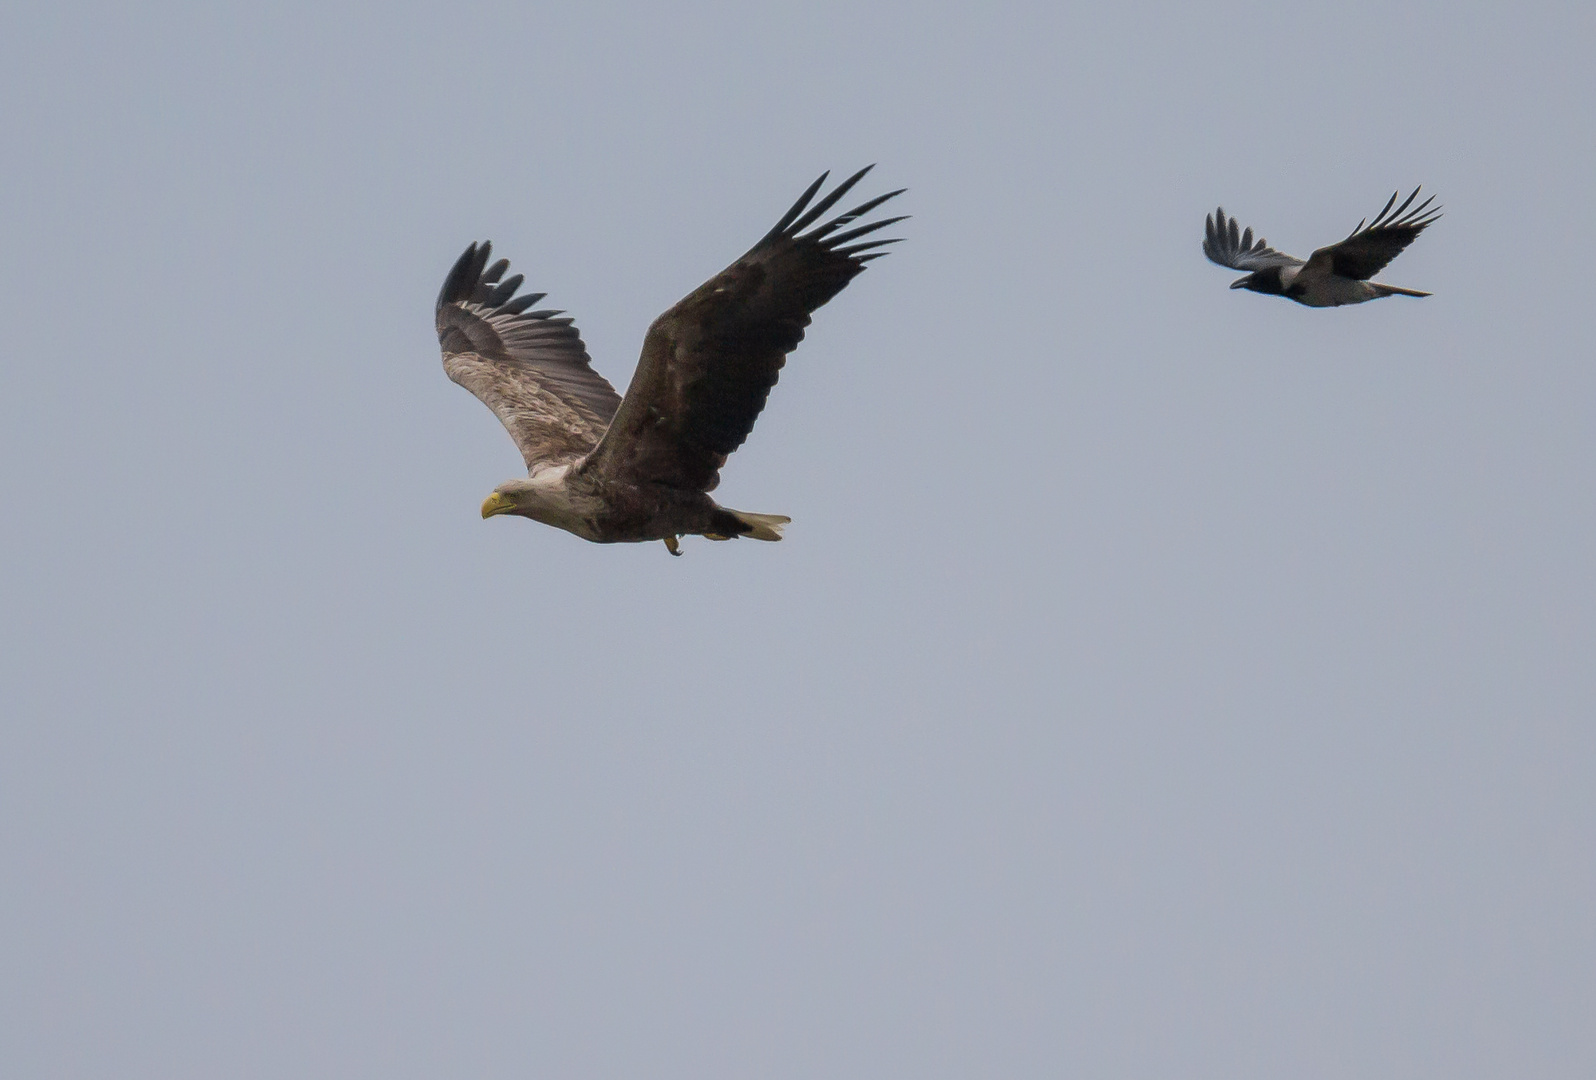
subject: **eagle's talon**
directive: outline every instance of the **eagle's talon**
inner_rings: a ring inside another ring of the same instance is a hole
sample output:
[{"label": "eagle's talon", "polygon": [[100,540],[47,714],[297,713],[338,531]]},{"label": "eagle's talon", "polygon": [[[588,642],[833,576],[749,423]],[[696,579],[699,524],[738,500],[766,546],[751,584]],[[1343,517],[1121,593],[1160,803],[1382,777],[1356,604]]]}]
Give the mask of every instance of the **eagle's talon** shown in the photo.
[{"label": "eagle's talon", "polygon": [[663,538],[663,542],[672,556],[680,557],[681,553],[679,545],[678,537],[673,536]]}]

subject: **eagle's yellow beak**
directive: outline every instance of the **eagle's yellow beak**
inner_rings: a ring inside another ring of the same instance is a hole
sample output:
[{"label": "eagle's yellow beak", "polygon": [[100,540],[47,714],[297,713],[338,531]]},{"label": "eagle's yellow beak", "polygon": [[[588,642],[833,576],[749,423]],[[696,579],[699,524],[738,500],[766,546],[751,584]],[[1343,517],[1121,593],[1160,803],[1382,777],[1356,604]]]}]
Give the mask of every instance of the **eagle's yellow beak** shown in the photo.
[{"label": "eagle's yellow beak", "polygon": [[481,509],[481,518],[486,519],[496,515],[511,512],[514,508],[514,502],[499,492],[493,492],[483,503]]}]

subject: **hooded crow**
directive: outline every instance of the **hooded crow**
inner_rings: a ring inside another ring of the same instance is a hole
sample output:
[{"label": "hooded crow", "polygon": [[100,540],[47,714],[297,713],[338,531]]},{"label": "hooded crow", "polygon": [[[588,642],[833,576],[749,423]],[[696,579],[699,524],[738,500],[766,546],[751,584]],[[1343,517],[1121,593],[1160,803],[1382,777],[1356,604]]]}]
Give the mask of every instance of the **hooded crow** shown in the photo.
[{"label": "hooded crow", "polygon": [[1341,242],[1316,250],[1306,262],[1271,248],[1261,236],[1254,242],[1251,227],[1241,232],[1235,219],[1227,217],[1222,207],[1207,218],[1203,252],[1213,263],[1250,273],[1232,283],[1231,289],[1243,288],[1270,295],[1282,295],[1310,307],[1326,307],[1357,303],[1394,294],[1422,297],[1432,294],[1369,281],[1440,216],[1440,208],[1427,210],[1435,196],[1408,210],[1419,192],[1418,187],[1393,213],[1398,191],[1371,223],[1362,222]]}]

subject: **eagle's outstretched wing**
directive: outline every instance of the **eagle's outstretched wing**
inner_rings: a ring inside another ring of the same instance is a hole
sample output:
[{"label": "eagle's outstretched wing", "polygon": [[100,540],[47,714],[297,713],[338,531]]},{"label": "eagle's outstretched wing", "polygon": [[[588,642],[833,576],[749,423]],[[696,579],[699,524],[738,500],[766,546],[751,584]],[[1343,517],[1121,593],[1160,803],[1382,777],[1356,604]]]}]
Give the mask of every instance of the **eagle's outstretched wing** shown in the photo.
[{"label": "eagle's outstretched wing", "polygon": [[654,321],[645,339],[640,361],[624,399],[601,443],[579,468],[613,480],[703,491],[713,490],[726,457],[746,440],[789,353],[800,343],[812,312],[832,298],[894,239],[859,241],[863,237],[904,218],[894,217],[856,226],[856,221],[902,191],[880,195],[806,232],[868,172],[866,167],[810,206],[829,174],[823,174],[752,249]]},{"label": "eagle's outstretched wing", "polygon": [[1214,215],[1208,215],[1203,250],[1209,260],[1232,269],[1253,272],[1274,267],[1302,266],[1304,261],[1271,248],[1261,236],[1254,242],[1252,228],[1247,228],[1243,234],[1236,219],[1227,217],[1221,206]]},{"label": "eagle's outstretched wing", "polygon": [[1359,280],[1369,279],[1381,270],[1417,238],[1420,233],[1440,216],[1440,207],[1428,211],[1433,195],[1413,209],[1409,210],[1420,189],[1416,189],[1396,210],[1392,209],[1400,192],[1395,192],[1382,211],[1366,226],[1363,221],[1341,242],[1314,251],[1307,266],[1312,270],[1325,269],[1338,275]]},{"label": "eagle's outstretched wing", "polygon": [[503,423],[522,454],[529,471],[540,462],[570,460],[588,453],[598,442],[621,401],[609,383],[589,366],[589,358],[572,320],[553,310],[526,311],[546,294],[514,295],[524,279],[518,274],[499,282],[509,263],[502,259],[488,268],[490,242],[471,244],[452,268],[436,302],[436,323],[446,374],[488,406]]}]

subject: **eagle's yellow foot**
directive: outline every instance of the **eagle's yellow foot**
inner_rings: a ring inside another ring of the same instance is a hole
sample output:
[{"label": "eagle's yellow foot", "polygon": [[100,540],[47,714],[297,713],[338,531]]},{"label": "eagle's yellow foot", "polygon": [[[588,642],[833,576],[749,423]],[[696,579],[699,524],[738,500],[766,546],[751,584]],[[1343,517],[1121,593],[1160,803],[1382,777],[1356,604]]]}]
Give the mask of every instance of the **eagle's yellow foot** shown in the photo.
[{"label": "eagle's yellow foot", "polygon": [[725,541],[731,539],[731,537],[726,535],[713,533],[703,533],[704,538],[713,541]]},{"label": "eagle's yellow foot", "polygon": [[679,557],[681,553],[679,545],[678,537],[674,536],[663,538],[663,542],[671,555]]}]

